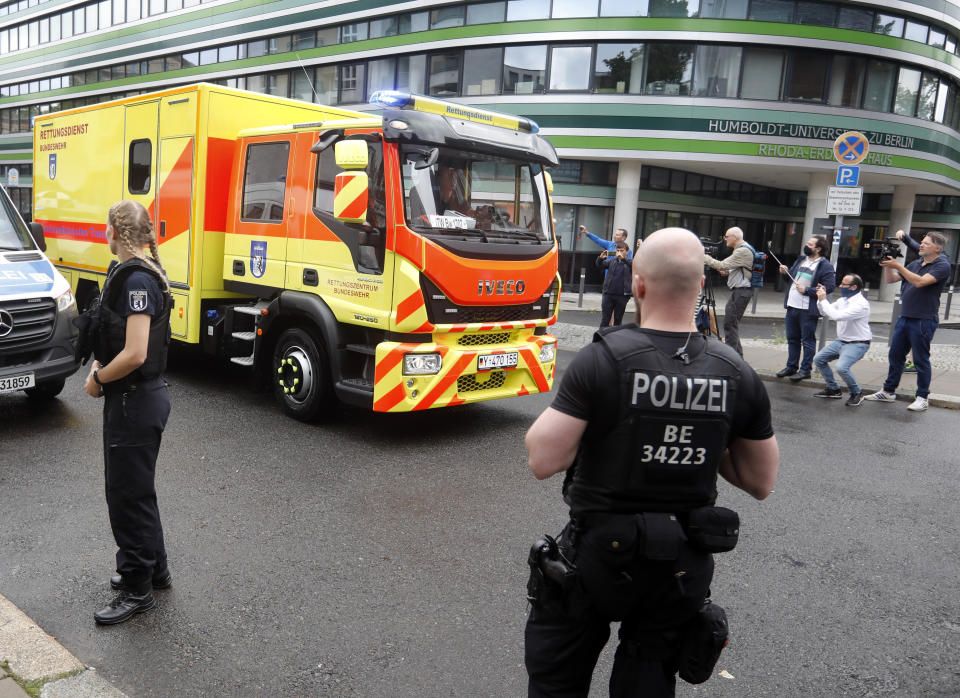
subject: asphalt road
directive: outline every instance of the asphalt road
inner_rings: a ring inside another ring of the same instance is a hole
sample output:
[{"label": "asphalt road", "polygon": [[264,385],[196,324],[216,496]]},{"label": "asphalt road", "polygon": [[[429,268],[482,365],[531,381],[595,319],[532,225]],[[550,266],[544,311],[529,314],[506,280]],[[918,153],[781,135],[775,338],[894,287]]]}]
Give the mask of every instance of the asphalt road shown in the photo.
[{"label": "asphalt road", "polygon": [[[559,477],[540,484],[526,470],[522,434],[551,396],[534,396],[423,414],[384,416],[346,409],[327,425],[303,425],[282,416],[267,396],[242,387],[243,375],[208,361],[179,358],[169,374],[174,408],[161,454],[158,488],[175,586],[159,594],[159,609],[117,627],[96,627],[91,615],[111,597],[108,586],[114,551],[103,498],[98,403],[83,394],[78,374],[49,410],[36,409],[21,395],[0,395],[0,591],[81,659],[130,696],[523,696],[523,643],[527,546],[542,532],[556,532],[564,521]],[[720,503],[738,510],[744,525],[738,549],[718,558],[713,597],[728,610],[732,641],[717,666],[731,674],[696,689],[681,683],[678,696],[957,695],[960,691],[960,608],[957,604],[960,540],[956,510],[960,492],[951,435],[956,429],[956,413],[934,409],[916,416],[898,405],[865,404],[855,409],[813,399],[809,387],[769,384],[783,459],[775,493],[762,504],[721,483]],[[604,696],[612,651],[603,654],[591,695]]]}]

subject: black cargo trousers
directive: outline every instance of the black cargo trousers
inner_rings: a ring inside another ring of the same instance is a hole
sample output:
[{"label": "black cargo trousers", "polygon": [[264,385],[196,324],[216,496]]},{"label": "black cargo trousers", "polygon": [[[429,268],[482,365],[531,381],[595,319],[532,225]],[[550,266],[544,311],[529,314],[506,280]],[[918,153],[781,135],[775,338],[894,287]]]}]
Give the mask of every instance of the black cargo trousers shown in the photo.
[{"label": "black cargo trousers", "polygon": [[104,390],[103,432],[105,473],[105,491],[111,527],[118,549],[116,556],[117,570],[123,577],[125,586],[132,587],[144,584],[156,573],[166,569],[167,561],[155,487],[156,463],[162,435],[170,410],[167,386],[162,376],[129,384],[118,385],[106,384]]},{"label": "black cargo trousers", "polygon": [[714,568],[712,555],[684,543],[676,560],[648,560],[638,556],[631,546],[621,546],[615,552],[605,545],[604,531],[590,531],[575,538],[574,546],[569,545],[572,525],[568,524],[560,538],[560,549],[578,568],[584,599],[580,602],[565,599],[561,604],[532,604],[525,631],[525,663],[529,678],[528,698],[586,698],[596,663],[610,636],[610,622],[621,619],[619,639],[609,684],[609,696],[617,698],[674,696],[680,655],[687,629],[708,596]]}]

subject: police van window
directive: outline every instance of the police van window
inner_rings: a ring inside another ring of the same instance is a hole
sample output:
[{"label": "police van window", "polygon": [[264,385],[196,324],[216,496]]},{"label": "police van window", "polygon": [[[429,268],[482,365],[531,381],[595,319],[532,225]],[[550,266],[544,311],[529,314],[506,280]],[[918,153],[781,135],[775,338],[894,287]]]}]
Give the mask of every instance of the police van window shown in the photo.
[{"label": "police van window", "polygon": [[289,152],[289,142],[252,144],[248,147],[244,175],[242,210],[241,221],[282,222],[284,215],[285,192]]},{"label": "police van window", "polygon": [[131,194],[145,194],[150,191],[151,183],[152,155],[152,143],[148,140],[143,139],[131,141],[129,148],[128,189]]}]

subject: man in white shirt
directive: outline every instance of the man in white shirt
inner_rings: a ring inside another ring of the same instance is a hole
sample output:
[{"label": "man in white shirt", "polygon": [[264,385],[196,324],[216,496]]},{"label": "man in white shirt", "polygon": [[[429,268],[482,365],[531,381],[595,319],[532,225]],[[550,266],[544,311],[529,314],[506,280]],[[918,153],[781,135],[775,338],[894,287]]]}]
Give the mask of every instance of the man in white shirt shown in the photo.
[{"label": "man in white shirt", "polygon": [[837,339],[828,344],[815,355],[813,362],[825,379],[826,389],[815,393],[815,397],[840,399],[842,392],[828,363],[837,359],[836,371],[846,383],[850,392],[846,406],[858,406],[863,400],[862,391],[850,368],[865,355],[870,345],[872,334],[869,324],[870,310],[869,302],[862,292],[863,282],[860,276],[852,273],[843,277],[840,287],[842,297],[833,304],[826,300],[827,292],[822,284],[816,288],[818,309],[825,316],[837,322]]}]

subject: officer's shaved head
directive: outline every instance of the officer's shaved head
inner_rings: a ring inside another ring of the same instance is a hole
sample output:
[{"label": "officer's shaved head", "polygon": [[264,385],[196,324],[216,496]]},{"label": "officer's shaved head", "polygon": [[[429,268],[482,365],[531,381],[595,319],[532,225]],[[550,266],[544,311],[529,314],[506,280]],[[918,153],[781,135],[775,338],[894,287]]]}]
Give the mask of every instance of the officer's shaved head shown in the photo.
[{"label": "officer's shaved head", "polygon": [[638,309],[646,304],[648,308],[679,313],[683,318],[692,318],[693,306],[702,287],[704,248],[694,233],[682,228],[666,228],[657,231],[645,238],[644,243],[637,249],[633,262],[633,291]]}]

